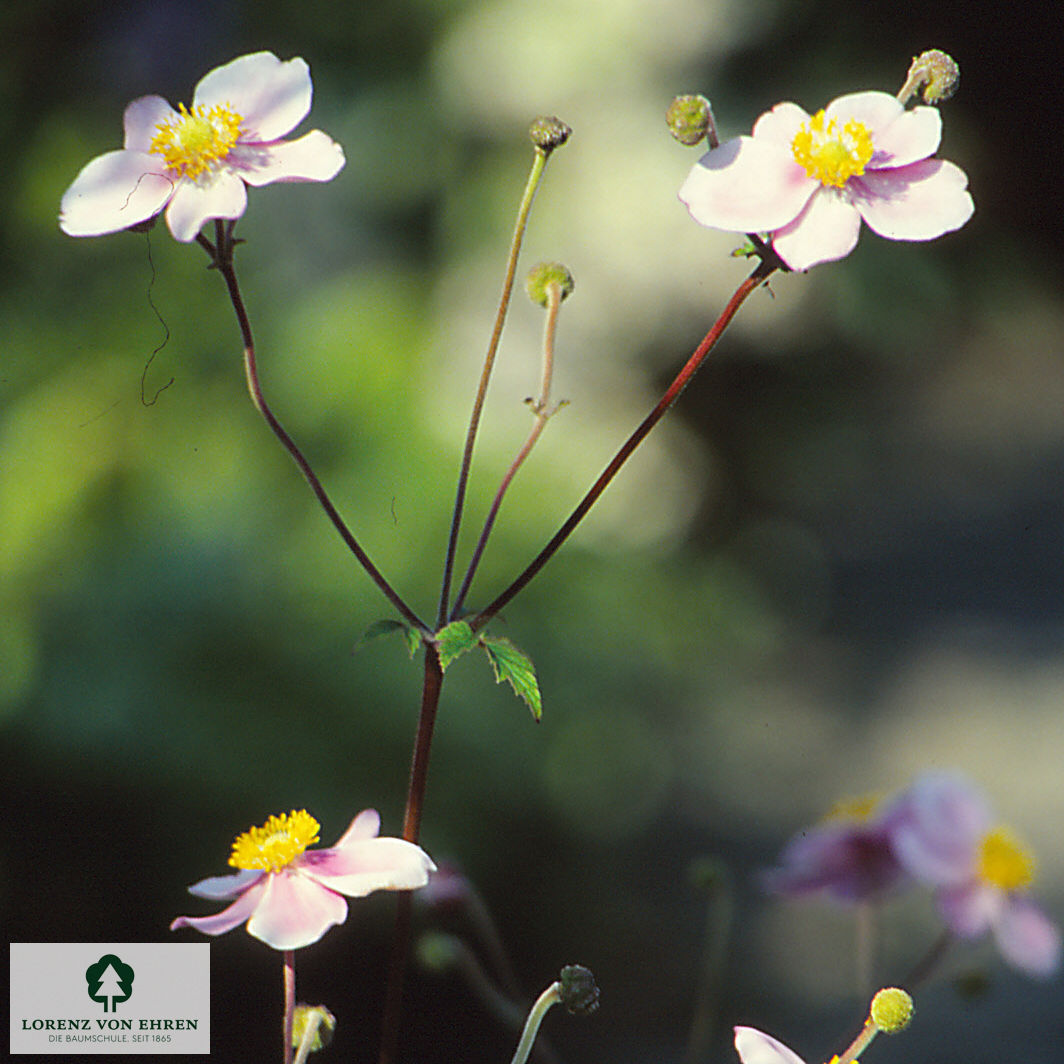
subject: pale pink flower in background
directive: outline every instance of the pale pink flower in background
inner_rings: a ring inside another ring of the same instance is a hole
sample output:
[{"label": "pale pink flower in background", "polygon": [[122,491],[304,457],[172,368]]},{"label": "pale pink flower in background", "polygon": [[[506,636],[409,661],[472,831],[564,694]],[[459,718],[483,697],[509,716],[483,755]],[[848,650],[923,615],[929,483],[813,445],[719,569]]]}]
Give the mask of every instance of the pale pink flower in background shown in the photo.
[{"label": "pale pink flower in background", "polygon": [[169,928],[191,927],[211,936],[225,933],[246,921],[248,933],[278,950],[292,950],[317,942],[329,928],[346,920],[348,906],[344,897],[361,897],[378,890],[412,890],[425,885],[436,866],[417,845],[398,838],[378,837],[380,817],[370,808],[357,815],[333,848],[309,851],[306,847],[318,840],[318,822],[304,810],[270,817],[263,827],[249,830],[234,841],[229,864],[239,869],[235,874],[204,879],[188,889],[197,896],[218,900],[236,899],[225,910],[210,917],[176,917]]},{"label": "pale pink flower in background", "polygon": [[842,95],[813,117],[791,101],[777,105],[758,119],[750,136],[740,136],[711,149],[694,165],[678,195],[699,224],[727,231],[770,234],[773,248],[787,266],[796,271],[845,257],[856,245],[862,220],[881,237],[904,240],[929,240],[962,227],[975,211],[963,170],[948,161],[932,158],[940,143],[941,119],[938,110],[922,105],[906,110],[896,98],[884,92],[870,91]]},{"label": "pale pink flower in background", "polygon": [[919,778],[901,797],[890,839],[897,859],[912,877],[934,888],[938,910],[948,928],[963,939],[974,939],[991,932],[1005,961],[1033,976],[1048,977],[1060,968],[1062,949],[1060,929],[1031,897],[1028,890],[1034,878],[1034,861],[1006,827],[995,826],[986,800],[976,788],[960,775],[934,774]]},{"label": "pale pink flower in background", "polygon": [[891,806],[874,796],[842,802],[821,822],[799,831],[787,842],[775,866],[762,873],[761,882],[765,890],[791,897],[821,894],[843,903],[857,903],[878,899],[908,878],[894,853],[891,843]]},{"label": "pale pink flower in background", "polygon": [[750,1027],[736,1026],[734,1043],[742,1064],[806,1064],[799,1056],[782,1043],[758,1030]]},{"label": "pale pink flower in background", "polygon": [[307,64],[298,57],[284,62],[268,51],[243,56],[208,73],[196,86],[191,107],[174,110],[164,98],[152,94],[130,102],[124,114],[124,147],[90,160],[63,195],[59,227],[71,236],[96,236],[127,229],[154,218],[165,209],[168,227],[175,238],[185,243],[194,240],[206,220],[240,218],[247,205],[247,185],[260,186],[276,182],[329,181],[340,171],[345,161],[342,147],[318,129],[295,140],[280,139],[303,120],[311,106],[312,85]]}]

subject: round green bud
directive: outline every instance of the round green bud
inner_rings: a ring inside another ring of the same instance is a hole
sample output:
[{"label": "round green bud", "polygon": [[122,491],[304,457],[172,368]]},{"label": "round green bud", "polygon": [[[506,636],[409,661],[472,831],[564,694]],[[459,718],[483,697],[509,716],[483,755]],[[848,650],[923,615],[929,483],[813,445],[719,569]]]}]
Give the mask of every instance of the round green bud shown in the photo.
[{"label": "round green bud", "polygon": [[574,280],[569,270],[561,263],[539,263],[531,268],[526,278],[525,287],[527,293],[532,301],[543,307],[548,307],[548,290],[552,284],[560,288],[562,301],[570,295],[574,287]]},{"label": "round green bud", "polygon": [[898,988],[886,988],[879,991],[872,1000],[870,1012],[870,1019],[877,1029],[884,1033],[892,1034],[904,1030],[910,1023],[914,1009],[913,1000],[905,990]]},{"label": "round green bud", "polygon": [[564,144],[569,138],[572,132],[571,128],[560,119],[554,116],[540,116],[533,121],[529,129],[529,136],[535,146],[540,150],[548,154],[556,148]]},{"label": "round green bud", "polygon": [[590,1013],[597,1009],[599,1002],[599,989],[590,970],[577,964],[562,968],[559,978],[561,988],[560,1000],[570,1013]]},{"label": "round green bud", "polygon": [[708,100],[703,96],[686,94],[675,97],[666,112],[666,120],[671,134],[677,141],[686,146],[695,146],[707,137],[711,148],[717,146],[718,141],[711,106]]},{"label": "round green bud", "polygon": [[298,1048],[302,1043],[304,1035],[313,1018],[317,1016],[317,1026],[309,1045],[309,1052],[319,1051],[330,1043],[336,1026],[336,1020],[332,1013],[322,1005],[312,1006],[298,1003],[294,1009],[292,1041],[293,1048]]},{"label": "round green bud", "polygon": [[441,932],[427,932],[419,938],[416,948],[417,962],[425,969],[438,973],[443,973],[454,967],[458,960],[460,947],[454,936]]}]

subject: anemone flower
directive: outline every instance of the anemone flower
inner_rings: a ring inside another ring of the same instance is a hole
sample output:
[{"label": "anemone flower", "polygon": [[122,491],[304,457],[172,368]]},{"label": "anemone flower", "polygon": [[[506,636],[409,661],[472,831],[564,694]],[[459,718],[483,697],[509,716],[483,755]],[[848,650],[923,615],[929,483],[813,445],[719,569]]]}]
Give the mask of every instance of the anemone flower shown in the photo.
[{"label": "anemone flower", "polygon": [[899,863],[917,880],[934,888],[938,910],[948,928],[961,938],[974,939],[991,932],[1005,961],[1032,976],[1049,977],[1060,967],[1062,947],[1060,930],[1031,897],[1028,889],[1034,880],[1034,861],[1007,827],[996,826],[984,796],[962,776],[949,774],[933,774],[918,779],[902,797],[890,840]]},{"label": "anemone flower", "polygon": [[124,148],[94,158],[83,168],[61,199],[60,228],[71,236],[98,236],[148,223],[165,209],[168,228],[178,241],[191,242],[208,219],[238,219],[246,210],[248,185],[260,186],[276,182],[329,181],[345,163],[342,147],[318,129],[295,140],[281,139],[303,120],[311,106],[312,85],[307,64],[298,57],[284,62],[268,51],[240,57],[206,74],[196,86],[191,107],[175,110],[159,95],[144,96],[127,105],[124,116]]},{"label": "anemone flower", "polygon": [[963,170],[949,162],[933,158],[941,138],[941,119],[937,109],[921,105],[908,110],[894,97],[878,90],[843,95],[812,116],[792,101],[779,104],[758,119],[750,136],[741,136],[714,147],[694,165],[678,194],[696,221],[708,227],[744,233],[769,233],[775,253],[793,270],[805,270],[819,263],[841,259],[855,248],[862,221],[881,236],[899,240],[930,240],[963,226],[975,210]]},{"label": "anemone flower", "polygon": [[216,936],[246,922],[247,932],[277,950],[288,951],[306,946],[320,939],[329,928],[346,920],[348,906],[344,897],[361,897],[378,890],[411,890],[425,885],[436,865],[417,845],[397,838],[378,837],[380,818],[376,810],[368,809],[358,814],[333,848],[307,851],[307,847],[318,841],[319,823],[304,810],[270,817],[262,827],[255,827],[235,838],[228,863],[239,870],[234,874],[204,879],[189,888],[190,893],[204,898],[233,901],[227,908],[212,916],[175,918],[169,929],[188,927]]}]

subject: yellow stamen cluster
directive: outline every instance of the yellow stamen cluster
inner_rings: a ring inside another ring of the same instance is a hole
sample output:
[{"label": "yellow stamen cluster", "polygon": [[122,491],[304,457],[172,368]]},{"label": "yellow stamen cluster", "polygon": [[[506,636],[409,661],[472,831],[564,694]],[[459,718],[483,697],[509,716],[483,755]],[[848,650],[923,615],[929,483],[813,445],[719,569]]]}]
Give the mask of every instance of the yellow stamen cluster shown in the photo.
[{"label": "yellow stamen cluster", "polygon": [[815,178],[826,186],[842,188],[851,177],[861,175],[875,151],[871,134],[865,125],[853,118],[840,127],[837,119],[826,120],[825,112],[822,108],[808,122],[802,124],[792,140],[791,148],[794,159],[805,171],[807,176]]},{"label": "yellow stamen cluster", "polygon": [[905,1029],[911,1021],[914,1009],[912,997],[902,988],[885,988],[876,993],[871,1003],[869,1018],[879,1031],[890,1034],[897,1033]]},{"label": "yellow stamen cluster", "polygon": [[294,810],[289,813],[270,817],[262,827],[253,827],[235,838],[228,864],[234,867],[245,870],[263,870],[271,872],[279,872],[305,851],[307,847],[319,841],[319,823],[304,810]]},{"label": "yellow stamen cluster", "polygon": [[242,117],[227,106],[214,106],[209,109],[202,105],[196,106],[191,112],[181,103],[178,117],[159,124],[149,150],[163,158],[168,169],[181,175],[194,179],[226,160],[241,132]]},{"label": "yellow stamen cluster", "polygon": [[834,804],[825,817],[825,820],[848,820],[860,822],[867,821],[882,801],[882,795],[876,791],[862,795],[841,799]]},{"label": "yellow stamen cluster", "polygon": [[1034,876],[1034,860],[1007,828],[1000,827],[986,834],[981,842],[978,866],[978,875],[983,881],[1007,891],[1025,888],[1032,883]]}]

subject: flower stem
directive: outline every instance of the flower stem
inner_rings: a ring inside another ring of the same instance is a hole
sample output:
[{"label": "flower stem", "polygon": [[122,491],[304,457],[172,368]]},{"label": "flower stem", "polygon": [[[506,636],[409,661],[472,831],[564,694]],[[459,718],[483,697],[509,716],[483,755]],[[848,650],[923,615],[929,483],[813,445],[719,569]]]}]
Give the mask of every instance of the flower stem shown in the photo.
[{"label": "flower stem", "polygon": [[[443,674],[437,649],[434,644],[426,643],[422,700],[410,774],[404,819],[403,838],[416,844],[419,837],[434,726],[439,703]],[[379,1064],[391,1064],[396,1055],[401,1014],[403,987],[410,942],[412,900],[410,892],[399,892],[397,900],[396,916],[385,986],[379,1058]]]},{"label": "flower stem", "polygon": [[530,210],[550,152],[537,146],[532,166],[520,204],[507,260],[501,297],[481,374],[467,431],[459,474],[445,561],[436,627],[443,626],[448,613],[450,590],[467,486],[471,468],[473,451],[486,394],[512,292],[516,271],[516,266]]},{"label": "flower stem", "polygon": [[295,1002],[295,971],[294,950],[288,950],[283,953],[284,1018],[283,1023],[284,1050],[283,1055],[283,1064],[292,1064],[293,1047],[292,1042]]},{"label": "flower stem", "polygon": [[555,283],[547,286],[547,314],[544,333],[542,375],[539,399],[532,404],[535,420],[529,435],[517,454],[503,478],[487,515],[484,526],[471,558],[468,568],[450,613],[451,621],[458,617],[474,577],[506,492],[515,475],[528,456],[537,441],[553,411],[549,409],[550,392],[553,370],[554,344],[558,315],[563,295],[562,287]]},{"label": "flower stem", "polygon": [[773,255],[763,259],[749,277],[741,283],[716,321],[654,408],[625,442],[555,535],[519,576],[501,594],[469,622],[475,631],[482,627],[511,601],[538,573],[576,528],[633,452],[678,398],[713,348],[741,305],[780,265]]},{"label": "flower stem", "polygon": [[555,981],[538,998],[530,1011],[512,1060],[510,1064],[525,1064],[531,1051],[540,1026],[545,1015],[553,1005],[561,1001],[562,985],[560,981]]},{"label": "flower stem", "polygon": [[233,261],[234,242],[231,226],[218,221],[216,225],[217,247],[204,238],[199,241],[212,255],[214,265],[224,277],[231,302],[235,310],[243,341],[246,377],[251,400],[272,431],[294,460],[326,514],[345,543],[380,590],[405,619],[424,634],[431,634],[431,630],[408,606],[373,563],[356,539],[331,501],[306,458],[275,416],[264,398],[259,380],[250,321],[240,292]]},{"label": "flower stem", "polygon": [[838,1059],[834,1064],[852,1064],[867,1047],[879,1033],[879,1028],[869,1019],[858,1035],[844,1053],[840,1055]]}]

